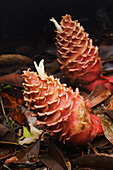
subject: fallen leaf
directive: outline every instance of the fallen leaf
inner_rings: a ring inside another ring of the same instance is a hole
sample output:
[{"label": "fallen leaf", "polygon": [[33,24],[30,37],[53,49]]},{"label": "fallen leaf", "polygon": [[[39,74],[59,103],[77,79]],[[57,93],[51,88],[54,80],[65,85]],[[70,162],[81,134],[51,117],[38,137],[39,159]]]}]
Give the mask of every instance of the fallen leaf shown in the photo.
[{"label": "fallen leaf", "polygon": [[21,109],[24,109],[20,107],[22,106],[18,103],[17,104],[17,99],[13,97],[8,95],[7,93],[1,92],[1,94],[3,101],[4,106],[10,108],[11,110],[10,116],[13,120],[22,125],[24,125],[26,121],[26,118],[24,114],[21,113],[25,112]]},{"label": "fallen leaf", "polygon": [[101,121],[104,133],[105,137],[113,144],[113,122],[108,116],[104,115],[99,115],[99,116],[101,119]]},{"label": "fallen leaf", "polygon": [[[17,163],[24,163],[29,160],[31,159],[32,161],[30,162],[36,162],[36,161],[38,158],[39,153],[40,149],[40,140],[40,139],[36,141],[38,142],[33,143],[27,147],[27,148],[22,150],[22,152],[16,154],[16,156],[18,159],[19,160],[15,162]],[[30,158],[35,158],[33,160]]]},{"label": "fallen leaf", "polygon": [[0,71],[1,75],[11,73],[16,71],[20,71],[19,72],[23,70],[24,69],[26,69],[24,68],[30,65],[33,65],[33,61],[28,57],[23,55],[17,54],[3,54],[5,55],[0,55]]},{"label": "fallen leaf", "polygon": [[111,94],[111,92],[103,85],[97,85],[95,88],[87,98],[87,100],[89,100],[91,104],[92,108],[93,107],[97,105],[107,99]]},{"label": "fallen leaf", "polygon": [[18,54],[2,54],[4,55],[0,55],[0,67],[5,65],[5,66],[9,65],[11,68],[11,65],[16,65],[14,64],[19,65],[23,65],[28,64],[29,65],[33,63],[33,61],[29,58],[25,56]]},{"label": "fallen leaf", "polygon": [[75,159],[71,161],[73,169],[74,168],[87,168],[104,169],[109,170],[107,169],[112,170],[113,168],[113,157],[105,156],[100,156],[92,154],[93,155],[87,155],[81,156],[77,158],[75,158]]},{"label": "fallen leaf", "polygon": [[[0,93],[0,95],[4,98],[5,97],[6,98],[10,97],[9,98],[13,97],[13,100],[17,101],[19,104],[23,104],[23,90],[25,89],[18,87],[16,87],[8,84],[4,85],[6,84],[1,84]],[[4,100],[4,104],[7,104],[8,105],[7,101]]]},{"label": "fallen leaf", "polygon": [[29,166],[31,161],[32,164],[34,162],[35,164],[38,159],[38,157],[40,149],[40,140],[38,140],[38,141],[32,144],[25,149],[23,147],[22,150],[18,153],[14,155],[16,156],[10,157],[10,158],[6,160],[4,164],[6,165],[12,163],[14,163],[16,166],[16,164],[25,163],[28,161],[29,161]]},{"label": "fallen leaf", "polygon": [[68,170],[66,164],[66,163],[62,154],[56,146],[52,143],[50,143],[48,147],[48,155],[44,157],[44,156],[40,159],[42,163],[46,164],[45,165],[53,170]]},{"label": "fallen leaf", "polygon": [[22,75],[20,74],[15,74],[11,73],[13,74],[8,74],[0,77],[0,84],[7,84],[17,86],[22,87]]},{"label": "fallen leaf", "polygon": [[1,124],[0,125],[0,140],[2,141],[6,141],[15,142],[16,140],[16,136],[12,133],[10,129],[9,129],[5,126]]},{"label": "fallen leaf", "polygon": [[3,103],[5,107],[11,108],[10,117],[16,122],[22,125],[25,125],[27,122],[29,125],[30,121],[34,126],[36,119],[36,118],[31,116],[31,111],[27,110],[26,107],[22,106],[24,105],[24,103],[23,99],[19,98],[15,98],[19,96],[17,94],[16,92],[15,97],[11,96],[6,93],[1,91],[1,95],[3,100]]}]

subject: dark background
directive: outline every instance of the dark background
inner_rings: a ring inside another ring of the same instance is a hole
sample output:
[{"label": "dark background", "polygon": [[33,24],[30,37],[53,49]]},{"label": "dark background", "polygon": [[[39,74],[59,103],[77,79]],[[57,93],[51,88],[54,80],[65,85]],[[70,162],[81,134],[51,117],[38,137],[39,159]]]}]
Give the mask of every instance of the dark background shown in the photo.
[{"label": "dark background", "polygon": [[[72,19],[74,20],[78,19],[81,24],[90,35],[90,36],[94,41],[94,43],[98,45],[103,42],[102,38],[104,35],[112,39],[112,35],[113,7],[113,1],[111,0],[54,0],[0,0],[0,54],[11,53],[25,53],[21,50],[17,50],[26,45],[25,52],[27,47],[31,47],[35,50],[38,49],[42,50],[55,42],[54,38],[55,34],[54,32],[55,26],[48,20],[53,16],[59,23],[62,15],[68,14],[72,15]],[[112,44],[110,40],[107,44]]]}]

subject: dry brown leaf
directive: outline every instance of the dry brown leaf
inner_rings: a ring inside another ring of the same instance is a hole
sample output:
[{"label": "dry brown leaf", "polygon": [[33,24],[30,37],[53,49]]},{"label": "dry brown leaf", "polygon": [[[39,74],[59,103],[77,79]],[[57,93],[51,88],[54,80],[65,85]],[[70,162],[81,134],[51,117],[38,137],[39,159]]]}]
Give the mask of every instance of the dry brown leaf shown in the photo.
[{"label": "dry brown leaf", "polygon": [[52,143],[49,143],[48,150],[48,152],[47,156],[44,157],[44,156],[40,159],[43,164],[45,164],[45,165],[53,170],[59,170],[57,169],[62,170],[68,170],[65,160],[62,154],[58,148]]},{"label": "dry brown leaf", "polygon": [[3,54],[5,55],[0,55],[0,66],[4,66],[11,65],[9,66],[14,65],[16,64],[17,65],[23,65],[28,64],[29,65],[33,63],[33,61],[29,58],[25,56],[18,54]]},{"label": "dry brown leaf", "polygon": [[3,141],[8,141],[12,142],[16,141],[16,136],[9,130],[11,129],[9,129],[5,126],[1,124],[0,125],[0,140]]},{"label": "dry brown leaf", "polygon": [[29,161],[30,164],[30,157],[31,159],[32,164],[34,161],[34,163],[37,162],[40,149],[40,140],[36,141],[38,142],[33,143],[26,148],[24,150],[24,148],[19,152],[14,155],[16,156],[13,156],[8,159],[6,159],[5,163],[3,164],[8,165],[13,162],[14,163],[16,164],[14,165],[21,163],[26,163],[26,161]]},{"label": "dry brown leaf", "polygon": [[100,156],[92,154],[93,155],[87,155],[81,156],[73,160],[72,165],[72,167],[88,168],[88,169],[92,168],[95,169],[93,168],[98,169],[104,169],[108,170],[106,169],[112,170],[113,168],[113,157],[105,156]]},{"label": "dry brown leaf", "polygon": [[23,67],[25,70],[25,66],[32,65],[33,63],[33,61],[29,58],[25,56],[18,54],[3,54],[5,55],[0,55],[0,71],[1,75],[14,72],[18,70],[19,71],[23,70]]},{"label": "dry brown leaf", "polygon": [[99,116],[101,119],[101,121],[104,133],[105,137],[113,144],[113,122],[112,121],[108,116],[104,115],[99,115]]},{"label": "dry brown leaf", "polygon": [[[3,101],[4,106],[10,108],[11,108],[11,110],[10,117],[16,122],[22,125],[25,125],[26,121],[28,122],[32,122],[34,124],[36,120],[36,118],[31,116],[31,112],[24,107],[24,103],[23,99],[19,98],[15,98],[18,96],[15,97],[11,96],[8,94],[4,92],[1,92],[0,94],[1,94]],[[33,112],[32,113],[33,115]]]},{"label": "dry brown leaf", "polygon": [[22,75],[20,74],[15,74],[11,73],[13,74],[8,74],[0,77],[0,84],[7,84],[11,85],[20,86],[21,88],[22,84]]},{"label": "dry brown leaf", "polygon": [[97,85],[90,95],[88,96],[87,100],[89,100],[91,104],[92,108],[93,107],[97,105],[108,98],[111,94],[110,90],[108,89],[103,85]]}]

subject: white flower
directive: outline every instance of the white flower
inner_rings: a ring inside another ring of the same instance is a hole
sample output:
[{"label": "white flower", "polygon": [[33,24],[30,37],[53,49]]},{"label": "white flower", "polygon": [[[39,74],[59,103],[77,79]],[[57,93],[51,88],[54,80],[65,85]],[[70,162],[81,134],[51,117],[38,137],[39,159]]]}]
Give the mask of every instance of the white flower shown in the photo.
[{"label": "white flower", "polygon": [[42,80],[44,80],[47,75],[45,74],[44,65],[44,59],[42,59],[39,64],[39,67],[35,61],[34,62],[35,67]]}]

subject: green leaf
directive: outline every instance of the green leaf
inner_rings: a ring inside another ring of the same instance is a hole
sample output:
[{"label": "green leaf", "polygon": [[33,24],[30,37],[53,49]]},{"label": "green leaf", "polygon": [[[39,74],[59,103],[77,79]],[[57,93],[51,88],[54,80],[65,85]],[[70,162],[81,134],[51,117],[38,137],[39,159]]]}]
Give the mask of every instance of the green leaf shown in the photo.
[{"label": "green leaf", "polygon": [[27,138],[32,136],[28,129],[26,128],[28,127],[23,126],[23,135],[26,139]]},{"label": "green leaf", "polygon": [[28,138],[32,136],[28,129],[26,128],[28,127],[23,126],[23,136],[20,137],[18,141],[22,140],[24,138]]},{"label": "green leaf", "polygon": [[4,85],[4,89],[12,87],[10,85],[6,85],[5,87]]},{"label": "green leaf", "polygon": [[105,137],[113,144],[113,123],[112,118],[111,120],[108,116],[104,115],[99,115],[99,116],[101,119],[101,121],[104,133]]},{"label": "green leaf", "polygon": [[1,82],[1,87],[5,89],[11,87],[10,85],[5,85],[2,83]]}]

